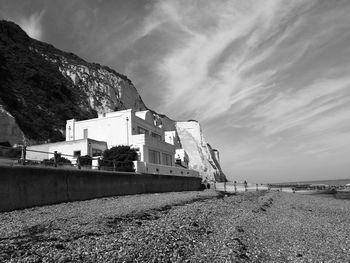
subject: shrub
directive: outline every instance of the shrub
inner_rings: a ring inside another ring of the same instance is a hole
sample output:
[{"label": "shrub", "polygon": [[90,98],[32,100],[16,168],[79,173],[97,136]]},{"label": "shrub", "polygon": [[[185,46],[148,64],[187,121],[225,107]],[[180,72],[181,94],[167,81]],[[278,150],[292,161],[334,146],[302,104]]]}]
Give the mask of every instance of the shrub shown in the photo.
[{"label": "shrub", "polygon": [[9,149],[4,148],[0,148],[0,156],[10,158],[17,158],[17,159],[21,157],[21,149],[19,148],[7,148]]},{"label": "shrub", "polygon": [[92,159],[93,159],[91,156],[87,155],[83,156],[79,156],[78,158],[79,158],[80,165],[82,166],[86,165],[90,165],[91,167],[92,163]]},{"label": "shrub", "polygon": [[[57,162],[60,164],[71,164],[71,161],[68,159],[64,157],[60,156],[59,155]],[[54,158],[49,159],[52,160],[54,160]]]},{"label": "shrub", "polygon": [[116,170],[119,171],[135,172],[133,165],[133,161],[137,160],[137,152],[133,149],[132,149],[128,146],[116,146],[106,150],[103,153],[103,158],[101,164],[103,166],[112,167],[116,166]]},{"label": "shrub", "polygon": [[[68,159],[59,155],[57,159],[57,161],[58,165],[67,164],[71,164],[71,161]],[[49,159],[44,159],[43,162],[45,165],[54,165],[54,157],[53,157]]]}]

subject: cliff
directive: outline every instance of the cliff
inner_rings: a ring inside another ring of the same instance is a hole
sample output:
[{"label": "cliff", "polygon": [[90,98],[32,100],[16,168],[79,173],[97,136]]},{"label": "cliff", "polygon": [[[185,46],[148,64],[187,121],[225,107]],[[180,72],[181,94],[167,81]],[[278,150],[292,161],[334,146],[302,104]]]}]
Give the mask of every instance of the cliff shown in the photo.
[{"label": "cliff", "polygon": [[189,121],[185,122],[176,122],[176,129],[181,139],[181,142],[184,149],[188,154],[190,159],[190,168],[196,170],[200,171],[202,178],[207,179],[213,179],[213,178],[217,181],[225,181],[226,178],[220,167],[219,160],[217,160],[209,144],[207,144],[202,132],[200,125],[197,121]]},{"label": "cliff", "polygon": [[[0,21],[0,105],[2,105],[0,113],[0,141],[8,141],[12,144],[21,143],[25,140],[40,143],[46,141],[57,141],[64,140],[65,120],[74,118],[80,120],[96,117],[98,112],[105,112],[131,108],[136,111],[148,109],[131,81],[125,76],[105,66],[88,62],[71,53],[64,52],[48,44],[32,39],[17,25],[11,22]],[[166,130],[177,130],[180,142],[190,156],[190,166],[201,172],[203,178],[214,179],[225,178],[217,161],[214,161],[209,149],[205,141],[199,127],[194,135],[191,128],[186,132],[188,126],[183,124],[187,122],[178,123],[164,115],[151,110],[156,122],[161,123]]]},{"label": "cliff", "polygon": [[16,122],[15,118],[8,112],[4,109],[2,105],[0,105],[0,142],[8,142],[12,145],[18,142],[18,141],[22,141],[26,140],[24,134],[19,127]]}]

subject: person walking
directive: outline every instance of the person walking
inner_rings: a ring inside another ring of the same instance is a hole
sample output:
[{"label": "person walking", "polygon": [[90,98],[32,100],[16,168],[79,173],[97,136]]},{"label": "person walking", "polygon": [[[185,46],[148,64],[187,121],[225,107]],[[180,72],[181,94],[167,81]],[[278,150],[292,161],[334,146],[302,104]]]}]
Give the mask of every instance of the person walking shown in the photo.
[{"label": "person walking", "polygon": [[245,179],[244,184],[245,190],[247,193],[247,181]]}]

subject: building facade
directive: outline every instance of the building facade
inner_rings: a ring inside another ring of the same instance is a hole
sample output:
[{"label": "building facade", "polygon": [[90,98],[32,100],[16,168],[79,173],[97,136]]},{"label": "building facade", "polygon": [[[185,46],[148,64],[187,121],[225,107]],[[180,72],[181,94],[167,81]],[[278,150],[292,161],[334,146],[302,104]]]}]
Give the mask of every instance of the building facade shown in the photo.
[{"label": "building facade", "polygon": [[134,112],[130,109],[126,110],[101,114],[96,118],[82,121],[68,120],[66,126],[66,141],[73,141],[88,138],[92,138],[96,140],[103,141],[107,143],[108,148],[120,145],[127,145],[132,147],[138,152],[139,160],[140,161],[148,163],[170,166],[174,166],[175,162],[174,160],[176,148],[174,144],[171,144],[166,141],[165,131],[160,127],[154,124],[153,114],[149,111]]},{"label": "building facade", "polygon": [[52,157],[43,155],[35,152],[30,153],[30,150],[52,152],[57,151],[63,155],[70,155],[73,162],[75,161],[77,156],[89,155],[93,157],[101,156],[103,151],[109,148],[122,145],[129,146],[137,151],[138,155],[138,160],[134,162],[136,172],[145,173],[154,173],[185,176],[200,176],[197,171],[187,169],[189,156],[181,147],[180,142],[175,131],[164,131],[161,125],[157,125],[152,113],[149,110],[136,112],[129,109],[127,110],[99,114],[98,118],[91,119],[80,121],[76,121],[75,119],[67,120],[66,125],[66,142],[61,142],[32,146],[28,147],[28,158],[40,160]]}]

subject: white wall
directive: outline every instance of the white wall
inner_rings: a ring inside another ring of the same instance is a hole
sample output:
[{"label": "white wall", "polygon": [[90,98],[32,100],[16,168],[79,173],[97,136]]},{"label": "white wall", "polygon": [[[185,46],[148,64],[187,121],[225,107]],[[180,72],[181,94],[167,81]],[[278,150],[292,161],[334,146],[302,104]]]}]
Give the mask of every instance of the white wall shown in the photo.
[{"label": "white wall", "polygon": [[75,124],[76,120],[74,119],[70,119],[72,120],[67,120],[66,127],[66,141],[70,141],[75,140]]},{"label": "white wall", "polygon": [[[73,155],[74,150],[75,151],[81,151],[81,155],[87,155],[88,145],[87,140],[80,140],[78,141],[61,142],[45,144],[32,146],[28,146],[27,149],[27,154],[26,159],[30,160],[34,160],[41,161],[44,159],[49,159],[53,157],[53,152],[56,151],[62,154]],[[62,155],[62,157],[64,157],[72,161],[76,159],[70,156],[66,156]],[[31,152],[31,150],[47,152],[49,152],[52,154],[33,152]]]},{"label": "white wall", "polygon": [[[154,125],[154,121],[149,119],[151,118],[150,117],[146,115],[146,120],[143,119],[135,115],[132,122],[132,134],[135,135],[137,134],[137,127],[139,126],[144,128],[147,129],[150,133],[153,132],[160,135],[162,138],[162,140],[165,140],[164,131],[163,129]],[[139,116],[141,116],[140,114]]]},{"label": "white wall", "polygon": [[160,141],[152,137],[142,134],[138,134],[140,135],[133,135],[131,139],[131,144],[132,144],[134,148],[138,148],[141,153],[141,157],[143,157],[139,160],[142,161],[149,162],[149,157],[148,150],[152,150],[160,152],[161,157],[162,159],[162,153],[164,153],[168,154],[172,156],[172,165],[174,165],[175,146],[174,146],[163,141]]},{"label": "white wall", "polygon": [[179,176],[183,176],[200,177],[199,172],[193,170],[187,169],[171,166],[166,166],[136,161],[134,161],[134,165],[136,172],[141,173],[157,174],[170,175]]},{"label": "white wall", "polygon": [[[107,147],[105,143],[101,142],[95,142],[91,140],[83,139],[84,140],[68,141],[45,144],[40,145],[28,146],[27,151],[26,159],[31,160],[41,161],[44,159],[49,159],[53,157],[53,152],[56,151],[62,154],[62,156],[74,162],[76,159],[73,155],[74,151],[81,151],[81,156],[89,155],[89,148],[88,144],[91,143],[91,148],[98,149],[104,151]],[[50,154],[46,153],[31,152],[31,150],[37,151],[50,152]],[[65,156],[64,154],[69,155],[71,156]]]},{"label": "white wall", "polygon": [[175,145],[175,141],[176,143],[175,138],[176,134],[175,133],[177,132],[173,131],[166,131],[165,134],[165,141],[170,144]]},{"label": "white wall", "polygon": [[[75,128],[71,127],[71,131],[74,130],[75,138],[76,140],[84,138],[84,129],[88,129],[88,138],[100,141],[106,141],[109,148],[120,145],[128,145],[128,139],[130,143],[131,125],[131,110],[125,110],[106,114],[106,117],[97,118],[76,122],[75,123]],[[68,120],[67,125],[67,130],[69,129],[68,125],[71,123]],[[128,121],[125,119],[128,118]]]},{"label": "white wall", "polygon": [[175,158],[175,159],[179,159],[181,160],[181,164],[186,167],[188,167],[189,160],[189,156],[188,155],[184,149],[176,149]]},{"label": "white wall", "polygon": [[179,136],[178,137],[177,131],[165,131],[165,141],[171,144],[175,145],[176,149],[178,149],[182,148],[182,147]]}]

